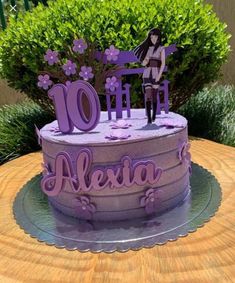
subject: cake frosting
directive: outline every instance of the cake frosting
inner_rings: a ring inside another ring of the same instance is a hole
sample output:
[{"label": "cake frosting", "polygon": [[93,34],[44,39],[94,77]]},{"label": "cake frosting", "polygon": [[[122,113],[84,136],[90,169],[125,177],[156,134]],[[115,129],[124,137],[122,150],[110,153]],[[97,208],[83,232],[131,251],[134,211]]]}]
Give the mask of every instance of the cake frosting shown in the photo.
[{"label": "cake frosting", "polygon": [[44,172],[41,184],[43,192],[47,194],[51,204],[64,214],[83,219],[102,221],[131,219],[153,214],[159,214],[174,207],[184,200],[190,192],[189,176],[191,171],[187,126],[187,120],[180,115],[172,112],[158,114],[154,124],[146,124],[145,109],[131,109],[131,117],[118,120],[108,120],[107,112],[101,112],[99,122],[95,128],[88,132],[81,131],[75,128],[72,133],[66,134],[59,131],[57,120],[41,128],[40,133],[43,155]]}]

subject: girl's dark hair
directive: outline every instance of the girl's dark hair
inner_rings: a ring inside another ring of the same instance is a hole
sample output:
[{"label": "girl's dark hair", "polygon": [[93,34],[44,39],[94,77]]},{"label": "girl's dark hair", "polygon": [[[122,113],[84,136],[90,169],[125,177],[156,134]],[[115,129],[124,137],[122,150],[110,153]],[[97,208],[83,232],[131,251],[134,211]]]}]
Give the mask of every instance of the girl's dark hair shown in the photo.
[{"label": "girl's dark hair", "polygon": [[153,44],[151,40],[151,35],[157,35],[158,37],[158,39],[155,45],[154,46],[154,51],[158,50],[157,49],[161,44],[161,40],[162,38],[160,29],[156,28],[154,28],[149,31],[149,32],[146,39],[139,45],[134,49],[134,53],[136,56],[140,61],[141,63],[145,58],[147,53],[150,46],[153,46]]}]

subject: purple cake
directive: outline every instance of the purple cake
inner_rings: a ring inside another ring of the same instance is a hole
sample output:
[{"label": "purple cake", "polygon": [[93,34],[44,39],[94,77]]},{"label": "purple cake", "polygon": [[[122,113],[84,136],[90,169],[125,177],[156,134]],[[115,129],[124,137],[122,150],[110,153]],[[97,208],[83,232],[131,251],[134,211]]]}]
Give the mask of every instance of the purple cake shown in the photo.
[{"label": "purple cake", "polygon": [[[37,131],[43,152],[44,168],[41,187],[52,205],[64,214],[81,219],[104,221],[122,220],[142,217],[154,214],[159,214],[174,207],[184,200],[190,192],[189,177],[191,170],[187,126],[187,122],[185,118],[169,111],[169,81],[161,76],[167,71],[166,58],[177,50],[176,45],[162,46],[161,41],[161,31],[155,27],[149,31],[146,39],[132,51],[122,51],[112,45],[104,51],[96,51],[93,43],[86,42],[83,38],[73,41],[73,46],[61,54],[49,49],[44,57],[50,68],[44,70],[38,77],[38,86],[48,91],[48,95],[53,101],[57,120]],[[145,109],[131,109],[131,86],[122,79],[132,74],[143,74],[143,94]],[[99,93],[106,96],[106,111],[102,113]],[[143,67],[133,68],[129,63],[141,63]],[[56,76],[51,77],[51,69],[53,65]],[[73,61],[70,60],[72,50],[74,52]],[[116,120],[112,120],[113,111],[116,115]],[[127,118],[123,118],[125,111]],[[62,58],[66,54],[67,58]]]},{"label": "purple cake", "polygon": [[128,219],[141,217],[155,213],[159,214],[174,207],[185,199],[190,192],[189,176],[191,170],[187,126],[187,119],[173,112],[157,114],[155,123],[151,124],[146,123],[145,109],[131,109],[131,117],[118,120],[108,120],[108,112],[101,112],[99,123],[92,131],[81,131],[75,128],[72,133],[67,134],[59,131],[57,121],[48,124],[40,130],[40,135],[42,147],[44,164],[44,170],[41,184],[43,192],[47,194],[51,204],[64,214],[83,219],[103,221]]}]

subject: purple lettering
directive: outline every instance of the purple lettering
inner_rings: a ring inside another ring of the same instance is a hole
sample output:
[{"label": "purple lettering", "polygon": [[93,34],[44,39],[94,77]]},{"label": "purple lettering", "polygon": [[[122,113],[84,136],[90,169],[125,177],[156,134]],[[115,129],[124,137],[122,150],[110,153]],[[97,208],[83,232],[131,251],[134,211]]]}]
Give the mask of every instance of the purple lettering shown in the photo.
[{"label": "purple lettering", "polygon": [[44,176],[43,177],[41,181],[41,185],[43,192],[49,196],[57,196],[62,189],[64,184],[64,182],[66,179],[69,183],[73,191],[77,191],[77,181],[74,177],[71,160],[69,156],[66,152],[62,152],[57,155],[55,163],[55,171],[54,173],[50,173]]},{"label": "purple lettering", "polygon": [[142,161],[132,164],[132,161],[127,155],[121,159],[121,165],[118,165],[106,168],[96,168],[91,172],[92,154],[89,149],[84,149],[79,152],[76,164],[76,171],[77,175],[74,174],[70,157],[66,152],[61,152],[56,156],[55,165],[55,173],[50,173],[44,176],[41,183],[43,191],[50,196],[56,196],[63,189],[65,181],[68,181],[71,188],[74,192],[82,191],[86,192],[92,190],[98,191],[104,189],[110,184],[110,189],[116,189],[124,187],[129,187],[134,184],[142,186],[148,183],[152,185],[156,184],[159,180],[162,173],[162,169],[156,166],[153,161]]},{"label": "purple lettering", "polygon": [[[75,127],[82,131],[90,131],[95,128],[99,121],[100,117],[100,103],[99,98],[96,91],[92,86],[92,85],[85,81],[79,80],[71,83],[68,89],[62,84],[57,84],[52,87],[48,92],[49,97],[53,100],[56,112],[56,116],[58,121],[59,128],[62,133],[71,133]],[[86,95],[89,103],[90,113],[89,119],[85,116],[84,110],[82,106],[82,95]]]}]

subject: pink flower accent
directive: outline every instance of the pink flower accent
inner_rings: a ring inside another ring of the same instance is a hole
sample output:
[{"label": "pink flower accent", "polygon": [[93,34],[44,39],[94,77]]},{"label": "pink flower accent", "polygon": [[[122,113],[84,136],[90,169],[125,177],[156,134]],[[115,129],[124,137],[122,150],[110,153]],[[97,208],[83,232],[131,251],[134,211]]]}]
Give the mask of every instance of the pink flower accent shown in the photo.
[{"label": "pink flower accent", "polygon": [[110,77],[112,78],[108,77],[106,80],[105,89],[112,91],[114,91],[119,85],[119,84],[116,77],[114,76]]},{"label": "pink flower accent", "polygon": [[144,208],[147,214],[150,214],[156,211],[156,210],[159,206],[161,200],[162,190],[161,190],[150,188],[145,192],[145,196],[141,197],[140,202],[140,206]]},{"label": "pink flower accent", "polygon": [[105,52],[108,61],[116,61],[118,58],[119,53],[120,53],[119,49],[115,48],[114,45],[112,45],[108,48],[110,49],[106,49]]},{"label": "pink flower accent", "polygon": [[43,90],[47,90],[49,87],[50,86],[52,85],[52,81],[50,79],[49,75],[45,74],[47,75],[40,75],[38,76],[38,80],[39,80],[37,84],[38,86],[39,87],[45,89]]},{"label": "pink flower accent", "polygon": [[92,219],[93,214],[96,212],[96,208],[94,204],[90,202],[90,198],[88,196],[82,195],[84,196],[80,196],[75,199],[74,202],[76,212],[80,218],[88,220]]},{"label": "pink flower accent", "polygon": [[65,63],[62,67],[64,71],[67,76],[76,74],[76,68],[77,68],[76,64],[71,61],[72,60],[67,60],[66,65]]},{"label": "pink flower accent", "polygon": [[130,127],[132,125],[127,122],[128,121],[122,120],[117,120],[117,121],[113,123],[110,125],[112,129],[126,129]]},{"label": "pink flower accent", "polygon": [[189,152],[190,147],[190,143],[186,141],[180,141],[178,148],[178,157],[182,163],[186,161],[189,163],[191,159],[191,154]]},{"label": "pink flower accent", "polygon": [[119,140],[117,139],[121,140],[128,139],[131,135],[121,129],[116,129],[112,131],[107,135],[104,137],[111,140]]},{"label": "pink flower accent", "polygon": [[88,80],[93,78],[94,76],[94,74],[92,72],[92,68],[90,67],[82,66],[81,68],[81,72],[80,70],[79,74],[85,81],[89,81]]},{"label": "pink flower accent", "polygon": [[83,54],[84,52],[87,48],[87,43],[82,39],[77,39],[79,40],[74,40],[73,43],[74,44],[72,49],[73,49],[74,52],[78,52],[79,54]]}]

